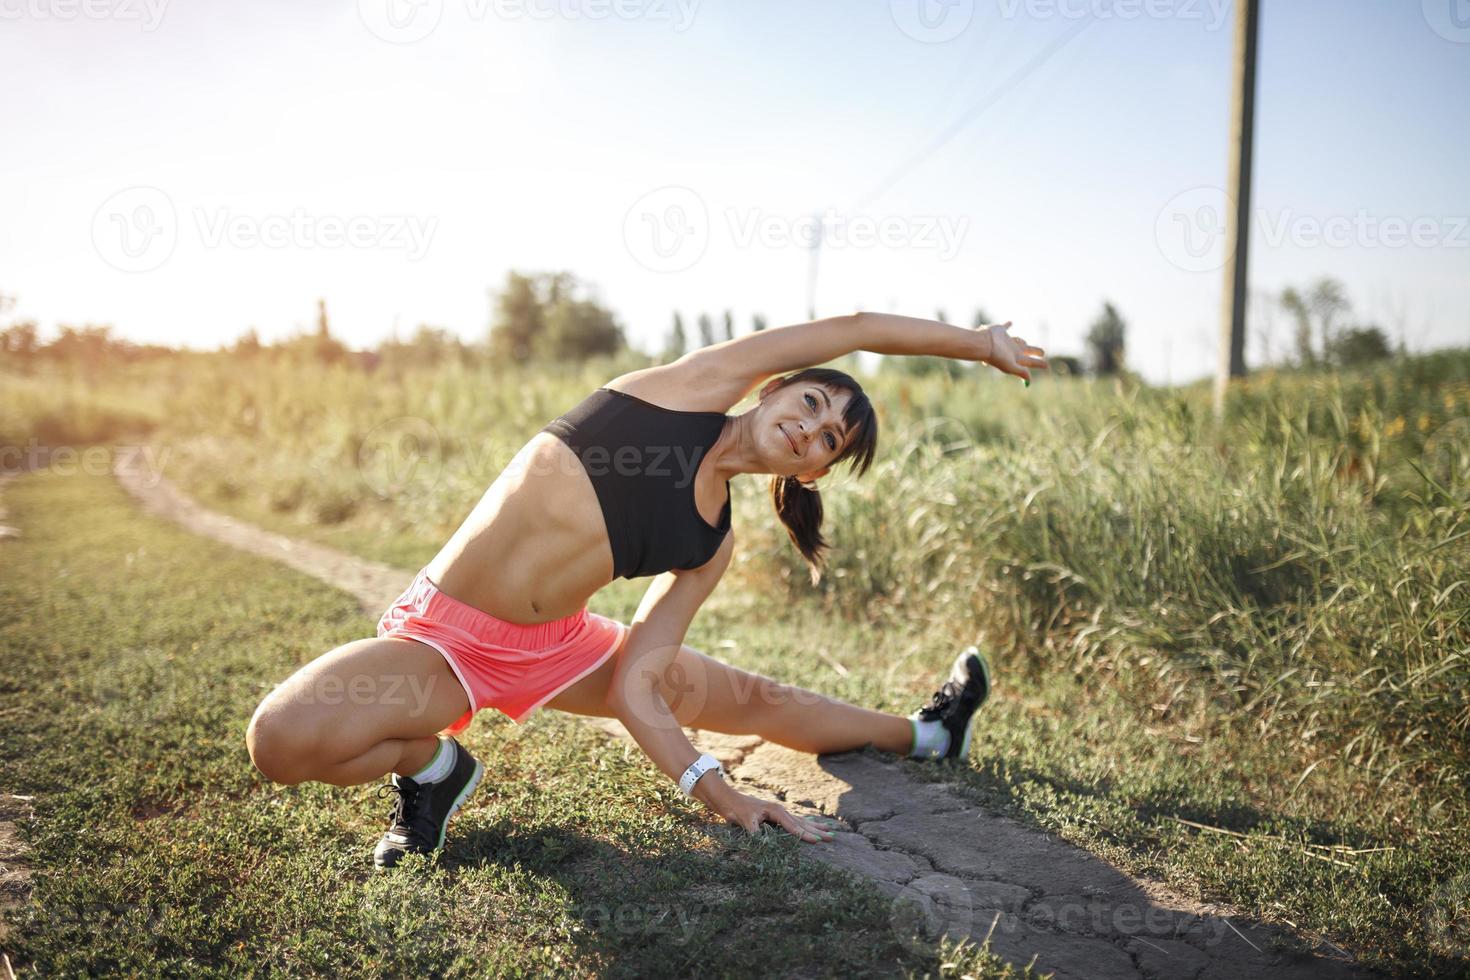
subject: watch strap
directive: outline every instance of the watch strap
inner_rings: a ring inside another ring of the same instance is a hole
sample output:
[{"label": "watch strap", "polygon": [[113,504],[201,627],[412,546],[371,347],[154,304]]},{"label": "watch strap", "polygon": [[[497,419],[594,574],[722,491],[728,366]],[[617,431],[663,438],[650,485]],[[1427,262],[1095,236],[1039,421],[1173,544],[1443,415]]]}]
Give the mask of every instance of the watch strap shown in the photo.
[{"label": "watch strap", "polygon": [[691,796],[695,785],[706,773],[717,770],[723,775],[723,768],[716,758],[706,753],[701,755],[684,771],[679,780],[680,790],[687,796]]}]

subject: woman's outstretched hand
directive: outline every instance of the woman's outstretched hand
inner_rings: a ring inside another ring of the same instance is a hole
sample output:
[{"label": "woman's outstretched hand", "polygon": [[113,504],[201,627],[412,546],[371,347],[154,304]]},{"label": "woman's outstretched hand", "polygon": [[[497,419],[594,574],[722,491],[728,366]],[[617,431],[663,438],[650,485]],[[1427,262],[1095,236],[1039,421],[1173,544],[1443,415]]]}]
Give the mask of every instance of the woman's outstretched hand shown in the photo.
[{"label": "woman's outstretched hand", "polygon": [[816,820],[795,816],[779,804],[736,792],[720,811],[729,823],[740,826],[753,835],[758,833],[762,824],[769,823],[779,827],[807,842],[815,843],[834,840],[832,832]]},{"label": "woman's outstretched hand", "polygon": [[1048,366],[1043,349],[1031,345],[1022,338],[1010,335],[1008,331],[1012,324],[1008,321],[1002,324],[988,325],[975,328],[989,338],[989,351],[980,359],[1001,371],[1030,381],[1032,370],[1048,370]]}]

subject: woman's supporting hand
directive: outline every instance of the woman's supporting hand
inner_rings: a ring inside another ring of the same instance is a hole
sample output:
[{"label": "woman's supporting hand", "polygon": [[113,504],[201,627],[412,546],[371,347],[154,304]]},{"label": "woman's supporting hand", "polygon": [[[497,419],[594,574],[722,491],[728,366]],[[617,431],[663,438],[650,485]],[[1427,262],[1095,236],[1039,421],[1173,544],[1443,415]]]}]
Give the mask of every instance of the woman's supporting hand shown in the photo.
[{"label": "woman's supporting hand", "polygon": [[1012,324],[1008,321],[1002,324],[988,325],[975,328],[988,339],[988,352],[980,359],[1003,372],[1020,377],[1029,382],[1032,369],[1044,370],[1050,369],[1043,350],[1028,343],[1023,338],[1011,336],[1008,331]]},{"label": "woman's supporting hand", "polygon": [[[824,818],[815,820],[794,815],[777,803],[742,794],[719,779],[717,775],[712,774],[699,781],[695,794],[730,823],[741,827],[751,834],[759,833],[762,824],[769,823],[779,827],[807,842],[816,843],[834,840],[834,834],[823,825],[831,823]],[[713,785],[704,786],[713,779]]]}]

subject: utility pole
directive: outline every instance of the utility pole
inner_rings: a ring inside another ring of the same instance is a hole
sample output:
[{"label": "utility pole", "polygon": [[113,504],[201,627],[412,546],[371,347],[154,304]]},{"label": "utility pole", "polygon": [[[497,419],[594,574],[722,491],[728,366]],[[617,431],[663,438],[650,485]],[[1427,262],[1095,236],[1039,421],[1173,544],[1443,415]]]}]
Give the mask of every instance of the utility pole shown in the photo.
[{"label": "utility pole", "polygon": [[1233,215],[1227,213],[1226,254],[1231,257],[1225,266],[1219,340],[1219,353],[1214,391],[1214,411],[1217,419],[1223,418],[1229,380],[1245,375],[1244,351],[1251,202],[1251,187],[1260,0],[1235,0],[1235,26],[1233,92],[1228,186],[1233,194],[1235,206]]}]

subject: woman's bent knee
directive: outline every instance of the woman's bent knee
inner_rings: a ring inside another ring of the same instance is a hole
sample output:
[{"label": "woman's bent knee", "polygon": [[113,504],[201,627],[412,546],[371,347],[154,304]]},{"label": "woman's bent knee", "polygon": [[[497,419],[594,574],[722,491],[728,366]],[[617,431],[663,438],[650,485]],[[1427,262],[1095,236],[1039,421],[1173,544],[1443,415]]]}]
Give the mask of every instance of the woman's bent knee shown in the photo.
[{"label": "woman's bent knee", "polygon": [[431,647],[408,639],[378,638],[350,642],[301,667],[262,701],[246,729],[246,742],[255,768],[272,781],[291,784],[315,778],[316,773],[358,756],[387,739],[429,736],[452,724],[468,707],[468,698],[441,655]]},{"label": "woman's bent knee", "polygon": [[253,763],[259,772],[273,782],[292,785],[305,781],[310,777],[307,770],[313,756],[313,747],[298,721],[292,720],[288,706],[273,702],[273,696],[263,701],[248,724],[245,735],[247,749]]}]

